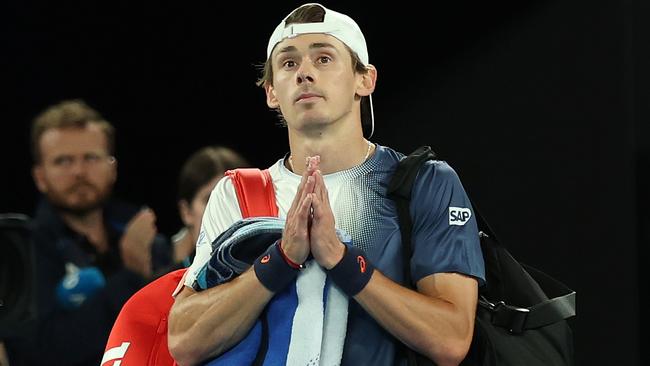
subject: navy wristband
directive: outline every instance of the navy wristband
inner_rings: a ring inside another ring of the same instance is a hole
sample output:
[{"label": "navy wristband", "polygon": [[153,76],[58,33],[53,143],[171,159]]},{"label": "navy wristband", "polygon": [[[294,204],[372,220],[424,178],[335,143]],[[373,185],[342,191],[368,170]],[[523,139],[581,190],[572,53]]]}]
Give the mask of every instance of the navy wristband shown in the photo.
[{"label": "navy wristband", "polygon": [[256,259],[253,265],[255,273],[258,279],[264,287],[273,292],[278,292],[283,289],[297,277],[298,270],[291,267],[284,259],[278,247],[277,242],[272,245],[261,255]]},{"label": "navy wristband", "polygon": [[346,251],[343,257],[333,268],[328,271],[328,274],[334,283],[346,294],[352,297],[359,293],[368,283],[374,271],[374,267],[367,258],[365,252],[359,248],[350,245],[346,245]]}]

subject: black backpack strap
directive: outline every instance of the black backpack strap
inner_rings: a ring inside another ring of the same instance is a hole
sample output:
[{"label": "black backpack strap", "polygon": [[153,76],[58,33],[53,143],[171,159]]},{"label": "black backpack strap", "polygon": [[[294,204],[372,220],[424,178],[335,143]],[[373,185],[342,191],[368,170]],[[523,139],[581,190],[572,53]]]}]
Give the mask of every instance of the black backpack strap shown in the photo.
[{"label": "black backpack strap", "polygon": [[410,201],[412,188],[414,182],[421,165],[428,160],[434,160],[436,156],[429,146],[422,146],[409,155],[402,158],[399,163],[388,187],[388,196],[394,199],[400,199]]},{"label": "black backpack strap", "polygon": [[420,168],[427,160],[433,160],[436,156],[429,146],[422,146],[409,155],[402,158],[395,171],[388,186],[387,195],[396,202],[402,240],[403,265],[406,283],[416,287],[411,283],[410,264],[410,259],[412,255],[412,242],[411,238],[412,228],[412,222],[410,214],[410,204],[412,188]]},{"label": "black backpack strap", "polygon": [[[492,319],[493,324],[509,329],[512,333],[517,333],[524,330],[533,329],[548,325],[567,319],[576,315],[576,292],[567,287],[566,285],[543,272],[525,264],[521,264],[524,268],[540,285],[550,298],[527,308],[518,308],[510,306],[502,302],[492,305],[497,307],[501,305],[502,309],[498,309]],[[521,316],[514,313],[523,312],[528,314],[524,314],[520,322],[515,319]]]},{"label": "black backpack strap", "polygon": [[507,329],[512,333],[517,334],[527,330],[539,328],[545,326],[567,319],[576,315],[576,292],[570,289],[563,284],[540,271],[536,270],[529,266],[525,266],[527,271],[537,271],[532,277],[545,276],[549,280],[554,282],[558,289],[562,290],[564,294],[541,302],[530,307],[523,308],[510,305],[503,301],[491,302],[482,296],[479,299],[479,306],[485,309],[491,313],[491,323],[497,326]]},{"label": "black backpack strap", "polygon": [[[415,284],[412,283],[410,268],[410,259],[412,255],[411,235],[412,231],[412,222],[410,214],[410,204],[412,188],[420,168],[427,160],[435,159],[435,154],[429,146],[422,146],[409,155],[402,158],[398,165],[389,183],[387,191],[387,195],[395,202],[398,213],[398,219],[402,241],[402,256],[405,280],[406,284],[415,289]],[[417,365],[417,356],[415,352],[404,344],[400,343],[402,351],[406,357],[407,365]]]}]

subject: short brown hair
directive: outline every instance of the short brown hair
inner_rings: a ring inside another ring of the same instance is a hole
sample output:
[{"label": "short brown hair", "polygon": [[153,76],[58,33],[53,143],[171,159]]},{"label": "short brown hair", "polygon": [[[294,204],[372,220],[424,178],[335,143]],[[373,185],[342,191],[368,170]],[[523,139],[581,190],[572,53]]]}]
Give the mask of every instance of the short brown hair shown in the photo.
[{"label": "short brown hair", "polygon": [[208,183],[216,176],[224,173],[228,170],[243,167],[248,167],[249,165],[245,158],[233,150],[226,147],[218,146],[207,146],[197,151],[190,156],[183,165],[179,176],[178,187],[178,199],[190,202],[202,186]]},{"label": "short brown hair", "polygon": [[42,135],[48,130],[58,128],[84,128],[90,124],[95,124],[99,126],[106,136],[108,152],[113,156],[114,152],[115,128],[101,116],[99,112],[89,106],[82,99],[64,100],[63,101],[49,107],[38,115],[33,121],[31,133],[31,149],[34,160],[37,164],[42,160],[39,142]]}]

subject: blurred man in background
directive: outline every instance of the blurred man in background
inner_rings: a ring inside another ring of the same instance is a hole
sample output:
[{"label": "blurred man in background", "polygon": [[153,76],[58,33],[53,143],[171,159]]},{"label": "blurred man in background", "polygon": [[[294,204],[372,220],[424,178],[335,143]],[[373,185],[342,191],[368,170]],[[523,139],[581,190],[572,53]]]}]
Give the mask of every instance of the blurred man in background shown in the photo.
[{"label": "blurred man in background", "polygon": [[32,128],[31,146],[34,159],[33,176],[36,186],[42,195],[33,219],[38,308],[38,321],[28,337],[8,343],[9,358],[12,364],[98,365],[113,322],[125,301],[152,278],[155,271],[171,263],[171,252],[168,240],[157,234],[155,213],[150,209],[134,206],[110,197],[117,177],[117,162],[114,156],[114,127],[96,111],[80,100],[68,100],[52,106],[35,118]]}]

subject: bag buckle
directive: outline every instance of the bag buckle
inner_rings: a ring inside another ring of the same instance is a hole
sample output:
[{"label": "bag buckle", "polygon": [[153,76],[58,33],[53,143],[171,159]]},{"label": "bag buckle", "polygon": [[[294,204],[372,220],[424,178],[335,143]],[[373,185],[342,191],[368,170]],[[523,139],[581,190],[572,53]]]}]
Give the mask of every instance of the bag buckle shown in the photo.
[{"label": "bag buckle", "polygon": [[488,301],[485,297],[481,296],[479,300],[479,304],[489,309],[492,315],[492,323],[498,326],[506,328],[511,334],[520,334],[523,330],[530,310],[527,308],[518,307],[507,304],[503,301],[499,301],[495,303]]}]

